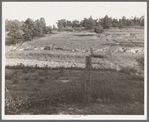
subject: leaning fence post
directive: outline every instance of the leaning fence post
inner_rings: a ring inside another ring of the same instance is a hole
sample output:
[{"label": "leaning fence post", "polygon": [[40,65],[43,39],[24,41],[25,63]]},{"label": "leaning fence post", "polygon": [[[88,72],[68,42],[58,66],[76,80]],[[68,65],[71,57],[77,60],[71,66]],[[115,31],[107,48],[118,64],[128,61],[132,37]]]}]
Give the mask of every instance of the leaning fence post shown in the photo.
[{"label": "leaning fence post", "polygon": [[84,88],[85,86],[84,100],[84,104],[90,104],[90,100],[91,88],[91,67],[92,67],[91,63],[92,65],[91,60],[91,56],[86,56],[86,67],[85,71],[86,69],[85,75],[86,75],[85,80],[85,84]]}]

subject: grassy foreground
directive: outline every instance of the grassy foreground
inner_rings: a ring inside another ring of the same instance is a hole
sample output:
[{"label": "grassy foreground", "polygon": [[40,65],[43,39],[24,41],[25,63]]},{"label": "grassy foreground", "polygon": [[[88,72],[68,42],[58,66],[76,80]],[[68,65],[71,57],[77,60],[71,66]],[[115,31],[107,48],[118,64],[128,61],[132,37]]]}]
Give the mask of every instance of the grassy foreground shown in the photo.
[{"label": "grassy foreground", "polygon": [[6,69],[6,84],[5,109],[6,115],[13,114],[52,114],[50,115],[65,114],[115,114],[121,115],[130,114],[135,115],[140,114],[144,114],[144,78],[139,76],[124,73],[115,71],[93,70],[91,73],[92,84],[91,101],[91,106],[85,106],[83,105],[85,73],[84,70],[74,69],[67,69],[63,68],[54,70],[48,69],[25,68],[19,69],[14,69],[8,68],[10,69]]}]

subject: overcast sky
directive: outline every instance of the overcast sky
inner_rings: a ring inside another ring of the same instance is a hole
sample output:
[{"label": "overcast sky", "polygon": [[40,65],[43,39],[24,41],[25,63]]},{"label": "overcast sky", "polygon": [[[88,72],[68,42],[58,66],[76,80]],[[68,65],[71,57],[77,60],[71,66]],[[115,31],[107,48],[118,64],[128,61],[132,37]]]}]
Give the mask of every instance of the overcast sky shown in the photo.
[{"label": "overcast sky", "polygon": [[143,15],[146,15],[147,9],[147,3],[145,2],[3,2],[2,5],[2,14],[5,20],[6,19],[12,20],[16,19],[20,21],[22,20],[24,21],[28,18],[30,18],[34,20],[39,19],[42,17],[45,18],[46,24],[48,26],[56,25],[57,20],[63,19],[70,20],[72,20],[71,21],[75,19],[79,20],[83,20],[85,18],[89,18],[91,15],[93,19],[98,19],[103,17],[106,15],[108,15],[110,17],[119,19],[120,18],[123,16],[127,17],[125,18],[130,18],[135,16],[140,17]]}]

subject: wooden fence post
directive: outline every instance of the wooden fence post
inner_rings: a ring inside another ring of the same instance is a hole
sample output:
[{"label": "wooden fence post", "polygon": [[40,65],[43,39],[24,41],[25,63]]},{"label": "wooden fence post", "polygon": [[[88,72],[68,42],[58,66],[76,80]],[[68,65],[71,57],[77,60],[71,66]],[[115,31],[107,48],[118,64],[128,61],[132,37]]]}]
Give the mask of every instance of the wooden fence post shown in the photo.
[{"label": "wooden fence post", "polygon": [[92,68],[91,56],[86,56],[86,67],[85,72],[86,70],[85,74],[86,78],[85,76],[85,85],[84,88],[85,86],[84,100],[84,104],[90,104],[90,100],[91,88],[91,66]]}]

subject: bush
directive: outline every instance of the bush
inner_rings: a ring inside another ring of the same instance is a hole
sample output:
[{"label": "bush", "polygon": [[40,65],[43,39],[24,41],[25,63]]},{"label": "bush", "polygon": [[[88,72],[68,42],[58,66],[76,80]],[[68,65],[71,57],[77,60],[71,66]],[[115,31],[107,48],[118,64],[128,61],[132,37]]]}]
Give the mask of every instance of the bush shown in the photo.
[{"label": "bush", "polygon": [[99,25],[94,28],[94,32],[98,33],[102,33],[103,31],[103,27],[100,25]]},{"label": "bush", "polygon": [[7,34],[7,37],[5,43],[6,41],[6,45],[10,45],[13,44],[11,45],[19,43],[24,41],[23,34],[24,34],[22,30],[17,30],[19,31],[13,32],[12,31]]}]

